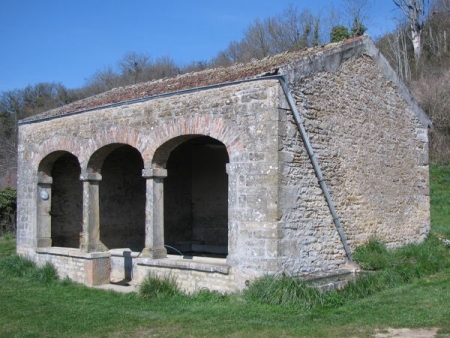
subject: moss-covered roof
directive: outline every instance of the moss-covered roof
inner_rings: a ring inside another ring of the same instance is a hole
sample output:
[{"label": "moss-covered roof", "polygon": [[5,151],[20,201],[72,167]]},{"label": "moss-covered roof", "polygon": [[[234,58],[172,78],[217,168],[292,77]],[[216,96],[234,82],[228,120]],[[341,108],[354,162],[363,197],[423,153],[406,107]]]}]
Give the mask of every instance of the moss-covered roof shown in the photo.
[{"label": "moss-covered roof", "polygon": [[364,38],[354,38],[342,42],[329,44],[325,45],[293,52],[287,52],[267,57],[260,60],[253,60],[247,63],[238,64],[228,67],[223,67],[208,69],[202,71],[184,74],[171,78],[166,78],[113,89],[103,93],[68,104],[31,117],[21,121],[23,123],[42,120],[48,118],[90,110],[122,102],[153,97],[164,94],[176,92],[201,87],[230,82],[241,80],[250,79],[271,74],[276,74],[279,68],[297,61],[306,60],[310,61],[315,56],[322,56],[325,54],[332,54],[336,51],[357,44],[361,43]]}]

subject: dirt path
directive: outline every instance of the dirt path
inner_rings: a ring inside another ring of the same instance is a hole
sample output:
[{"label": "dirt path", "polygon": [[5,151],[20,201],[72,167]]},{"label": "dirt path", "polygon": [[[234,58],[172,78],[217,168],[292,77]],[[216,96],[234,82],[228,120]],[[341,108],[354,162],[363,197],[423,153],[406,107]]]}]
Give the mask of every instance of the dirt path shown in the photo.
[{"label": "dirt path", "polygon": [[374,335],[374,338],[390,338],[394,337],[403,338],[432,338],[436,337],[436,335],[439,329],[438,328],[420,329],[409,329],[405,328],[399,329],[388,328],[382,330]]}]

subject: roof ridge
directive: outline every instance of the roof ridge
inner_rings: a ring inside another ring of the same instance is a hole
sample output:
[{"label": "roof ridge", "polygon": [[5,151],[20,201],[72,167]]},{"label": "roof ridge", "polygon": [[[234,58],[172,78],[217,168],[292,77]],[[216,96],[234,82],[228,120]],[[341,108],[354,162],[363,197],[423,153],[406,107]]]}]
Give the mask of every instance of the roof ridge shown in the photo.
[{"label": "roof ridge", "polygon": [[349,39],[340,42],[306,48],[295,51],[288,51],[277,54],[267,56],[261,59],[253,59],[248,62],[242,63],[238,63],[225,67],[221,67],[209,68],[201,71],[182,74],[172,77],[159,79],[115,88],[68,104],[33,116],[20,121],[22,123],[36,121],[50,117],[70,114],[79,111],[84,111],[121,102],[135,100],[140,98],[156,96],[166,93],[174,92],[199,87],[203,87],[215,84],[230,82],[258,77],[262,74],[272,74],[278,66],[278,68],[303,58],[320,54],[325,51],[332,51],[337,48],[343,46],[350,45],[356,40],[363,40],[365,36]]}]

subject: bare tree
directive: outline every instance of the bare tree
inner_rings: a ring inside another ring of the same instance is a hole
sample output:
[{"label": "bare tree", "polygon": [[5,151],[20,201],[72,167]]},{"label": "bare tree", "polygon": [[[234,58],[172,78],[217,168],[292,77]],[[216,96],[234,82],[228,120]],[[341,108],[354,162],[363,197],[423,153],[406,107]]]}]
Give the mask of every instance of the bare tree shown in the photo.
[{"label": "bare tree", "polygon": [[150,65],[147,69],[143,79],[145,81],[159,79],[167,77],[171,77],[175,76],[180,73],[180,69],[172,58],[166,55],[161,57],[157,58],[154,63],[150,64]]},{"label": "bare tree", "polygon": [[435,0],[434,2],[433,0],[431,11],[433,12],[437,11],[450,12],[450,0]]},{"label": "bare tree", "polygon": [[295,7],[291,5],[280,15],[267,18],[263,20],[258,19],[249,25],[244,34],[244,38],[240,41],[231,42],[226,49],[218,53],[211,63],[215,66],[223,66],[232,64],[238,62],[247,62],[254,58],[258,59],[281,52],[292,50],[296,50],[307,47],[320,44],[322,42],[320,29],[321,22],[320,18],[315,16],[307,9],[300,11]]},{"label": "bare tree", "polygon": [[345,0],[344,7],[346,13],[348,18],[348,26],[351,27],[351,36],[358,36],[364,34],[365,30],[367,29],[364,24],[369,20],[369,13],[372,6],[372,0]]},{"label": "bare tree", "polygon": [[18,120],[22,119],[65,104],[74,100],[71,92],[66,89],[63,85],[56,83],[39,83],[20,90],[7,91],[0,93],[0,179],[10,176],[15,176],[16,167],[17,125]]},{"label": "bare tree", "polygon": [[450,67],[450,64],[444,60],[441,59],[450,57],[446,54],[450,51],[450,0],[438,0],[433,2],[430,8],[429,15],[423,29],[423,48],[428,57],[431,55],[435,58],[439,59],[440,63],[446,64]]},{"label": "bare tree", "polygon": [[129,85],[130,84],[134,84],[142,81],[142,74],[147,71],[151,64],[151,59],[149,55],[144,53],[128,52],[123,57],[118,63],[123,79],[127,81]]},{"label": "bare tree", "polygon": [[411,79],[411,69],[409,60],[408,43],[406,34],[407,30],[403,27],[399,26],[395,31],[387,36],[387,40],[389,44],[391,59],[395,67],[397,73],[404,81],[408,83]]},{"label": "bare tree", "polygon": [[414,57],[417,64],[422,54],[422,45],[421,36],[427,8],[429,1],[425,0],[393,0],[394,4],[403,12],[407,19],[408,23],[410,27],[411,40],[413,45],[414,51]]},{"label": "bare tree", "polygon": [[120,75],[115,72],[111,66],[108,66],[103,69],[98,71],[87,80],[85,85],[86,89],[90,92],[90,95],[93,95],[104,92],[122,85],[123,81],[120,76]]},{"label": "bare tree", "polygon": [[273,45],[271,40],[270,31],[274,31],[276,23],[274,18],[269,18],[262,21],[257,19],[248,27],[245,33],[244,41],[244,45],[248,51],[248,53],[252,55],[252,57],[259,59],[267,56],[273,53]]},{"label": "bare tree", "polygon": [[324,17],[322,26],[324,41],[329,42],[331,41],[331,33],[334,27],[339,26],[346,26],[345,23],[344,14],[341,9],[337,9],[333,4],[329,7],[323,9]]},{"label": "bare tree", "polygon": [[[215,57],[210,61],[213,67],[225,66],[229,66],[235,63],[244,62],[241,59],[243,54],[242,47],[243,46],[242,42],[234,41],[229,43],[227,48],[219,52],[216,57]],[[197,67],[187,67],[186,70],[188,71],[195,70]]]}]

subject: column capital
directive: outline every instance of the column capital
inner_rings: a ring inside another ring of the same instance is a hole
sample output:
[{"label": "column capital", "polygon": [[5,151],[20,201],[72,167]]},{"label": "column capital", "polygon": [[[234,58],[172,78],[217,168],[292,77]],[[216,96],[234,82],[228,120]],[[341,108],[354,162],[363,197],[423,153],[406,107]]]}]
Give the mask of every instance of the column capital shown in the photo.
[{"label": "column capital", "polygon": [[101,181],[102,179],[102,178],[101,174],[87,171],[88,170],[83,169],[81,172],[80,176],[80,180],[85,181]]},{"label": "column capital", "polygon": [[45,174],[41,172],[38,172],[37,178],[38,184],[52,184],[53,180],[52,177]]},{"label": "column capital", "polygon": [[167,169],[159,168],[150,168],[148,169],[143,169],[142,172],[142,176],[145,178],[163,178],[167,177]]}]

